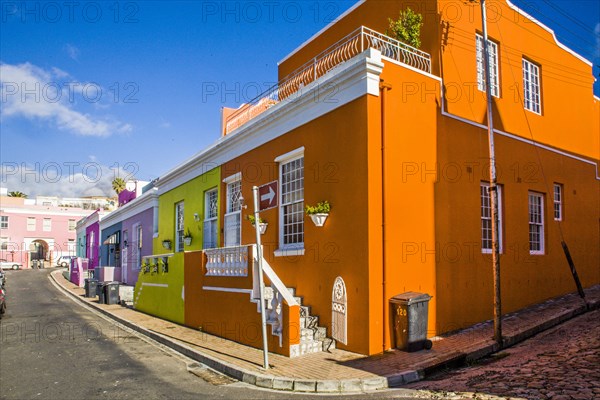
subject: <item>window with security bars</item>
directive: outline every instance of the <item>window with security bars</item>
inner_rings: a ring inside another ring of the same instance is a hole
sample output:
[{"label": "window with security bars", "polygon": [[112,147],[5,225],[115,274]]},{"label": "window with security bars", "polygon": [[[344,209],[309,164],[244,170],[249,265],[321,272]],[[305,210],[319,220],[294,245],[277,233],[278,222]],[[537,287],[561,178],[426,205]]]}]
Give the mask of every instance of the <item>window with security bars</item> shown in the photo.
[{"label": "window with security bars", "polygon": [[280,168],[281,186],[281,216],[280,220],[281,228],[280,232],[281,242],[281,248],[299,248],[303,247],[304,241],[304,156],[281,164]]},{"label": "window with security bars", "polygon": [[[484,182],[480,183],[481,214],[481,243],[482,253],[491,253],[493,249],[492,244],[492,226],[491,197],[489,191],[489,184]],[[498,191],[498,232],[499,252],[502,252],[503,248],[502,243],[502,211],[501,206],[502,186],[496,186]]]},{"label": "window with security bars", "polygon": [[539,70],[539,66],[525,59],[522,60],[523,74],[524,96],[524,108],[535,113],[541,114],[540,78]]},{"label": "window with security bars", "polygon": [[562,193],[563,193],[562,186],[561,184],[554,184],[554,220],[558,221],[562,221],[563,217],[563,213],[562,210],[563,206]]},{"label": "window with security bars", "polygon": [[529,192],[529,242],[530,254],[544,254],[544,234],[543,195],[541,194]]},{"label": "window with security bars", "polygon": [[218,209],[218,193],[216,189],[205,192],[205,214],[203,228],[203,248],[217,248],[217,237],[218,233],[217,231]]},{"label": "window with security bars", "polygon": [[224,237],[225,247],[237,246],[241,245],[241,180],[235,181],[227,184],[227,192],[226,213],[224,219]]},{"label": "window with security bars", "polygon": [[[488,39],[489,69],[491,94],[496,97],[500,97],[499,71],[498,60],[498,45],[494,42]],[[477,66],[477,76],[478,88],[481,92],[486,90],[486,79],[484,71],[484,60],[483,37],[477,33],[476,38],[476,44],[477,50],[476,54]]]},{"label": "window with security bars", "polygon": [[176,204],[175,217],[175,252],[182,252],[184,249],[184,243],[183,239],[184,233],[184,203],[183,201]]}]

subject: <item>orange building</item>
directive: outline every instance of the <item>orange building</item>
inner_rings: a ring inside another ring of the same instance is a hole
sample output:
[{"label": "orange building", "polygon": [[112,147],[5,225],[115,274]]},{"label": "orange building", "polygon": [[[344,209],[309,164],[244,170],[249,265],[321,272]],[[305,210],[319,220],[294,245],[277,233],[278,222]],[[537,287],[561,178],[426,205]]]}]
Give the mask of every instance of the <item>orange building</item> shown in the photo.
[{"label": "orange building", "polygon": [[[335,346],[358,353],[375,355],[395,346],[388,302],[394,295],[412,291],[430,294],[428,337],[462,328],[492,318],[493,296],[486,103],[482,70],[480,6],[442,0],[404,1],[363,0],[280,62],[278,86],[237,110],[224,110],[223,135],[217,143],[158,180],[159,193],[165,193],[218,166],[221,183],[204,193],[207,203],[195,215],[196,222],[205,224],[201,235],[210,235],[211,217],[219,221],[220,232],[203,251],[185,251],[183,264],[168,267],[184,269],[184,324],[253,346],[261,347],[254,227],[244,218],[252,212],[252,187],[263,186],[262,198],[266,209],[260,216],[269,224],[262,236],[269,299],[270,351],[294,356]],[[560,242],[567,243],[584,287],[600,283],[600,100],[593,95],[592,64],[558,42],[550,30],[505,0],[490,5],[488,26],[500,205],[501,267],[503,312],[508,313],[576,289]],[[388,21],[409,5],[424,16],[420,51],[384,35]],[[324,226],[316,227],[304,213],[304,207],[326,200],[333,205]],[[214,207],[208,207],[213,192]]]}]

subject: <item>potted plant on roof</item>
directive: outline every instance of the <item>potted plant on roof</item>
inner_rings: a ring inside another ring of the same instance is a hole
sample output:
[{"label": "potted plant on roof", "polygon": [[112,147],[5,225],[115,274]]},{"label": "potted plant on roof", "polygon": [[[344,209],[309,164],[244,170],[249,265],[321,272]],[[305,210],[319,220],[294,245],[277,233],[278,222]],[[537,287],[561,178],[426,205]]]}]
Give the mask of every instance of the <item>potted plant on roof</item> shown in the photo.
[{"label": "potted plant on roof", "polygon": [[183,236],[183,240],[186,246],[190,246],[192,242],[192,236],[189,230],[189,228],[186,228],[186,229]]},{"label": "potted plant on roof", "polygon": [[[259,217],[259,229],[261,234],[263,234],[265,233],[268,226],[268,224],[266,221]],[[246,216],[246,218],[252,225],[254,228],[256,221],[254,215],[250,214]]]},{"label": "potted plant on roof", "polygon": [[323,226],[330,212],[331,206],[327,200],[318,203],[314,206],[306,205],[305,210],[306,214],[310,216],[315,226],[319,227]]}]

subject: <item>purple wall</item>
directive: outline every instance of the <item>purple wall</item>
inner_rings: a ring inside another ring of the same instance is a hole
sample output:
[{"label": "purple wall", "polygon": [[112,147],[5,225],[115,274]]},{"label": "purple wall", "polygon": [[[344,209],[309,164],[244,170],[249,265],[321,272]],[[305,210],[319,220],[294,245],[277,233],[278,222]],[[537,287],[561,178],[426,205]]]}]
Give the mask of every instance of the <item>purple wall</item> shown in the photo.
[{"label": "purple wall", "polygon": [[[95,269],[99,264],[99,254],[100,232],[100,227],[99,222],[95,222],[86,228],[86,256],[89,260],[89,269]],[[94,243],[90,244],[90,240],[92,240],[92,233]]]},{"label": "purple wall", "polygon": [[128,203],[136,198],[136,191],[130,191],[126,189],[123,189],[118,195],[118,201],[119,207]]},{"label": "purple wall", "polygon": [[[145,256],[153,254],[153,207],[139,213],[132,217],[122,221],[122,227],[121,234],[122,246],[124,246],[125,235],[127,235],[127,253],[124,259],[123,269],[121,278],[127,285],[134,285],[137,281],[139,270],[138,260],[140,255]],[[139,248],[139,243],[136,236],[136,228],[139,223],[142,229],[142,235],[141,248]]]}]

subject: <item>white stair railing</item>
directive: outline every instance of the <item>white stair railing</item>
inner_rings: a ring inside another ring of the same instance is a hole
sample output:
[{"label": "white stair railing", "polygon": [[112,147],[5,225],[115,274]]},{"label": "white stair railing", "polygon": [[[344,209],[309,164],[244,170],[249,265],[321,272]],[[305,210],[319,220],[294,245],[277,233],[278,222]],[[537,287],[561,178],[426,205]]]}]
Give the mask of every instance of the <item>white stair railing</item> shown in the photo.
[{"label": "white stair railing", "polygon": [[[270,302],[270,306],[266,308],[266,319],[268,323],[272,325],[272,333],[279,337],[279,343],[282,347],[284,325],[283,320],[283,302],[285,301],[290,307],[299,305],[292,294],[281,280],[267,261],[263,258],[262,268],[264,274],[271,283],[270,290],[265,290],[267,295],[266,298]],[[258,286],[258,268],[254,268],[253,280],[255,283],[253,286],[253,296],[257,302],[259,297]],[[255,265],[258,263],[256,246],[253,246],[254,261]]]}]

